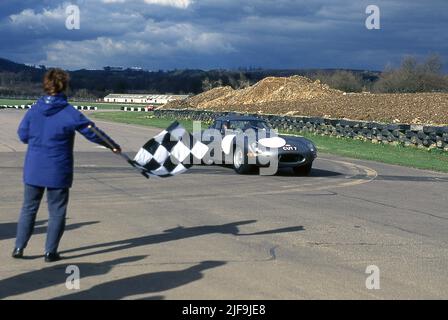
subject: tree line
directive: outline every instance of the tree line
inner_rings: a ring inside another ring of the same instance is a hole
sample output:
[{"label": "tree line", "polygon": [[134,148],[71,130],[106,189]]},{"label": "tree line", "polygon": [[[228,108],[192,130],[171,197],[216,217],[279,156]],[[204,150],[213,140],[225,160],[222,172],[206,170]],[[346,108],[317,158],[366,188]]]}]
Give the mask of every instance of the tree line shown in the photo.
[{"label": "tree line", "polygon": [[360,75],[349,71],[341,70],[336,71],[330,74],[328,73],[318,72],[311,77],[317,79],[333,88],[348,92],[358,92],[367,91],[377,93],[407,93],[430,92],[448,92],[448,76],[443,73],[443,65],[440,56],[436,55],[430,55],[421,62],[414,56],[407,56],[403,58],[399,67],[395,68],[391,66],[387,66],[383,72],[376,78],[366,79]]},{"label": "tree line", "polygon": [[[448,92],[448,76],[443,73],[443,65],[439,55],[431,55],[420,61],[413,56],[404,57],[399,67],[387,66],[383,72],[377,72],[357,70],[275,70],[253,69],[225,70],[177,70],[165,71],[161,70],[153,72],[127,69],[122,71],[100,70],[83,70],[71,71],[71,86],[68,93],[71,98],[86,100],[101,98],[110,93],[197,94],[221,86],[230,86],[235,89],[244,88],[253,84],[268,76],[276,76],[280,77],[296,75],[302,75],[326,84],[333,88],[348,92],[401,93],[432,92]],[[46,70],[44,66],[36,68],[13,63],[0,58],[0,97],[32,97],[42,95],[41,80]]]}]

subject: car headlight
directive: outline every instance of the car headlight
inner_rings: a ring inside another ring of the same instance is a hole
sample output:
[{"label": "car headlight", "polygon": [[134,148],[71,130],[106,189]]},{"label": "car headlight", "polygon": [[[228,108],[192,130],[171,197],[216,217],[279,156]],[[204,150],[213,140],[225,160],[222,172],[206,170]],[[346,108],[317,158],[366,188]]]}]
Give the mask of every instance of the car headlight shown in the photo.
[{"label": "car headlight", "polygon": [[311,152],[315,153],[317,150],[315,144],[310,141],[306,140],[305,142],[306,146],[310,149]]}]

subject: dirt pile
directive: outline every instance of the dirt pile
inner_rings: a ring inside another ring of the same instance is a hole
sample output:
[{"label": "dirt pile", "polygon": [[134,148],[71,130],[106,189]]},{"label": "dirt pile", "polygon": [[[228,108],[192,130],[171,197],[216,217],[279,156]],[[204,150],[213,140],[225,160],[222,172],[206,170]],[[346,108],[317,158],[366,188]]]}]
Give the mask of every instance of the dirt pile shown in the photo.
[{"label": "dirt pile", "polygon": [[337,95],[342,95],[341,91],[331,89],[326,85],[322,84],[318,81],[313,81],[307,78],[299,76],[293,76],[288,78],[268,77],[264,79],[252,86],[244,89],[235,90],[228,86],[215,88],[181,102],[177,101],[166,105],[166,108],[182,108],[188,105],[194,108],[203,109],[212,109],[218,107],[230,107],[238,105],[246,105],[279,102],[287,102],[304,101],[321,98],[327,98]]},{"label": "dirt pile", "polygon": [[226,87],[221,87],[215,88],[198,95],[191,97],[187,102],[191,105],[197,108],[204,108],[203,106],[211,104],[214,101],[216,101],[220,99],[224,100],[224,98],[233,95],[235,91],[232,87],[228,86],[224,86]]},{"label": "dirt pile", "polygon": [[321,84],[318,80],[314,82],[307,78],[299,76],[294,76],[287,78],[269,77],[264,79],[252,86],[245,89],[239,90],[232,96],[229,102],[231,104],[237,103],[250,104],[287,101],[291,102],[296,101],[301,101],[315,99],[324,97],[327,98],[336,95],[342,95],[342,92],[337,90],[331,89],[326,85]]},{"label": "dirt pile", "polygon": [[315,116],[373,121],[411,123],[448,124],[448,94],[442,93],[394,94],[372,94],[368,93],[348,94],[332,89],[318,81],[313,81],[304,77],[295,76],[287,78],[268,77],[252,86],[244,89],[234,90],[230,87],[222,87],[213,89],[183,101],[175,101],[164,106],[168,109],[182,108],[202,109],[218,111],[230,111],[256,113],[305,116]]}]

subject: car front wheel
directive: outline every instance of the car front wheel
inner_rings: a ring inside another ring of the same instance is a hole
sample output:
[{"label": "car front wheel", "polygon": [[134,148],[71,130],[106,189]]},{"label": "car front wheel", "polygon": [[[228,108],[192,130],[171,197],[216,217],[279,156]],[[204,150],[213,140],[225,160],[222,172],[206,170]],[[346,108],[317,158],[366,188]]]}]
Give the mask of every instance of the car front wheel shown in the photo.
[{"label": "car front wheel", "polygon": [[240,147],[236,147],[234,152],[233,159],[233,167],[235,171],[239,174],[247,174],[251,172],[253,168],[253,165],[251,165],[247,164],[247,159],[245,156],[243,149]]},{"label": "car front wheel", "polygon": [[295,175],[302,176],[307,176],[310,174],[312,167],[312,163],[310,163],[302,166],[294,167],[293,170],[295,174]]}]

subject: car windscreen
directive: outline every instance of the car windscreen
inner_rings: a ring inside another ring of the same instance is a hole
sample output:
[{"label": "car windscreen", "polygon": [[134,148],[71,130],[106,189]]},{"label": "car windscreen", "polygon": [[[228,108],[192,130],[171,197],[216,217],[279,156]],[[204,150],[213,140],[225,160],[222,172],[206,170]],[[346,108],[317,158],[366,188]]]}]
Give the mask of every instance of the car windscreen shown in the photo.
[{"label": "car windscreen", "polygon": [[266,130],[270,128],[268,124],[264,121],[260,120],[239,120],[235,121],[230,121],[230,124],[229,129],[236,130],[244,130],[242,131],[249,129],[266,129]]}]

